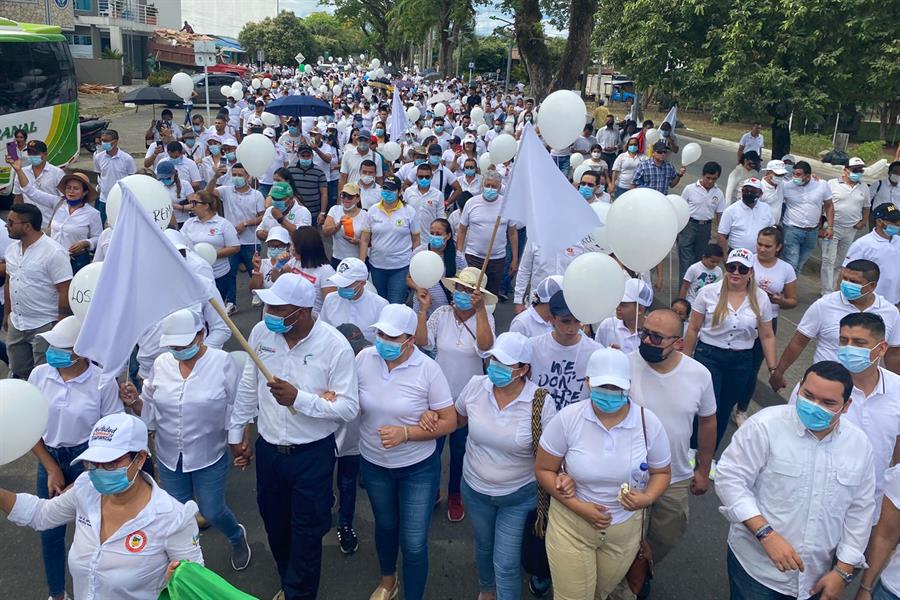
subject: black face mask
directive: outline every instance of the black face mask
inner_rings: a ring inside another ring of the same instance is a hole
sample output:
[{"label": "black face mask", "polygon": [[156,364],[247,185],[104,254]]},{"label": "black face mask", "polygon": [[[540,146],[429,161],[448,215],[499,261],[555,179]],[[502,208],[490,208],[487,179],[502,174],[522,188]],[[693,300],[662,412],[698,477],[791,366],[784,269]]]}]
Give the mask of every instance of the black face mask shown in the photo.
[{"label": "black face mask", "polygon": [[639,355],[647,362],[653,364],[661,362],[667,358],[670,353],[664,355],[664,350],[672,345],[664,347],[659,347],[648,344],[646,342],[642,341],[639,346]]},{"label": "black face mask", "polygon": [[748,193],[744,192],[742,195],[742,200],[747,206],[752,207],[755,205],[758,199],[753,193]]}]

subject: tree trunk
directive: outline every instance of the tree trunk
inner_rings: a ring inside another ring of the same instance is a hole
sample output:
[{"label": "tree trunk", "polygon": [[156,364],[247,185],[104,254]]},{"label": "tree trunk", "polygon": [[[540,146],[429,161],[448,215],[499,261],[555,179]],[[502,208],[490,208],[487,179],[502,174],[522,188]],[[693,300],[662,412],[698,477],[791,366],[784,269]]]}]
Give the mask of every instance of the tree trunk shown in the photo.
[{"label": "tree trunk", "polygon": [[788,122],[790,111],[784,103],[769,105],[767,109],[771,119],[772,147],[772,159],[777,160],[790,152],[791,140],[791,134]]},{"label": "tree trunk", "polygon": [[594,23],[594,17],[598,9],[598,0],[571,0],[568,27],[568,37],[552,85],[553,89],[572,89],[575,85],[587,62]]}]

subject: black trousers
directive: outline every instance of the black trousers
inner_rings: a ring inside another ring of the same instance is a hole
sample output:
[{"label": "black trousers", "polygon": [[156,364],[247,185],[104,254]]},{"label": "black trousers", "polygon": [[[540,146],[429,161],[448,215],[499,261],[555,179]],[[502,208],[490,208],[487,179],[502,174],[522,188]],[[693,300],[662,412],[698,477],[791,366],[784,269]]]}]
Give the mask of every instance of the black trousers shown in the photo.
[{"label": "black trousers", "polygon": [[257,501],[268,539],[278,570],[286,600],[315,600],[319,588],[322,553],[322,538],[330,530],[333,478],[335,459],[335,442],[333,434],[325,438],[308,444],[292,447],[290,453],[278,452],[281,448],[267,442],[260,436],[256,443],[257,467]]}]

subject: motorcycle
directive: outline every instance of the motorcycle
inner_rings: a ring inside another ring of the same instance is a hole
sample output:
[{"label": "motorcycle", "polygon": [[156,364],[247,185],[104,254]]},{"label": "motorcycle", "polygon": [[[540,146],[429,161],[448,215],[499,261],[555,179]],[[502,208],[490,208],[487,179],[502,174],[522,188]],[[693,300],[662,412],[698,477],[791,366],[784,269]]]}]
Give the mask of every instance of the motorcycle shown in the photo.
[{"label": "motorcycle", "polygon": [[110,121],[106,120],[96,119],[88,117],[79,117],[81,147],[93,154],[97,149],[96,139],[98,138],[101,132],[109,127]]}]

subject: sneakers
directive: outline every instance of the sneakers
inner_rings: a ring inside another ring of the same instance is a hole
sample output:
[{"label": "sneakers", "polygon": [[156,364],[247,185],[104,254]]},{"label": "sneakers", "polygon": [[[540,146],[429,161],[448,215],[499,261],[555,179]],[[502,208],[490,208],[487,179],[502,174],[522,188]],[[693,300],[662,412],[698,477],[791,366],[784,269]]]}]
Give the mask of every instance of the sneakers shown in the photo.
[{"label": "sneakers", "polygon": [[226,314],[230,316],[236,312],[237,308],[234,303],[229,302],[225,304],[225,308]]},{"label": "sneakers", "polygon": [[358,538],[354,530],[351,526],[339,526],[336,533],[342,553],[347,555],[355,553],[357,550],[359,545]]},{"label": "sneakers", "polygon": [[551,584],[551,579],[546,579],[532,575],[529,577],[528,584],[529,590],[534,597],[541,598],[546,597],[550,590]]},{"label": "sneakers", "polygon": [[262,301],[260,300],[258,296],[254,295],[253,296],[251,300],[251,306],[256,307],[258,307],[262,305]]},{"label": "sneakers", "polygon": [[239,525],[242,535],[241,540],[237,545],[233,545],[230,559],[232,567],[235,571],[240,571],[245,569],[249,565],[251,558],[251,550],[247,539],[246,530],[243,525]]},{"label": "sneakers", "polygon": [[396,580],[392,589],[388,590],[381,585],[379,585],[371,595],[369,600],[394,600],[397,598],[399,590],[399,580]]},{"label": "sneakers", "polygon": [[280,590],[273,598],[273,600],[285,600],[285,594],[283,590]]},{"label": "sneakers", "polygon": [[735,409],[733,416],[733,420],[736,426],[740,428],[748,418],[748,412]]},{"label": "sneakers", "polygon": [[460,494],[449,494],[448,499],[447,515],[450,522],[459,522],[463,520],[465,516],[465,511]]},{"label": "sneakers", "polygon": [[[69,596],[67,592],[64,592],[63,596],[63,600],[72,600],[70,596]],[[48,599],[49,600],[54,600],[53,596],[49,596]]]}]

